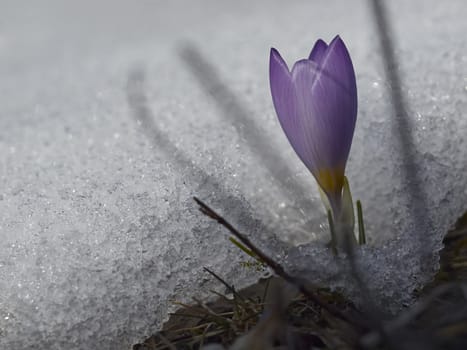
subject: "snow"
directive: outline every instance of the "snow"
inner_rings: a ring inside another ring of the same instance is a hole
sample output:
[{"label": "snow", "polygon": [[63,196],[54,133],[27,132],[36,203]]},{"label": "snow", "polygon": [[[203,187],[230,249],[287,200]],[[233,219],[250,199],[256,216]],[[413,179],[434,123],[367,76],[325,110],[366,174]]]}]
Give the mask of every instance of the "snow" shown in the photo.
[{"label": "snow", "polygon": [[315,183],[294,154],[280,128],[272,107],[267,71],[269,48],[274,45],[290,64],[307,55],[317,37],[329,40],[339,33],[349,48],[357,74],[359,93],[359,116],[347,172],[354,198],[362,200],[370,244],[362,250],[361,264],[375,297],[391,306],[410,303],[412,289],[427,281],[436,267],[436,252],[447,229],[465,209],[467,154],[467,70],[465,6],[462,0],[442,4],[435,1],[391,2],[389,14],[395,29],[396,52],[413,130],[414,155],[422,183],[429,224],[411,216],[410,179],[404,178],[403,157],[399,143],[377,35],[366,1],[355,1],[350,9],[337,1],[299,1],[287,5],[279,1],[235,2],[203,0],[194,5],[187,1],[86,1],[71,3],[51,1],[29,5],[2,0],[0,19],[0,213],[0,347],[14,349],[126,349],[158,329],[174,299],[189,301],[192,296],[203,296],[218,284],[202,271],[203,266],[210,267],[231,283],[246,285],[258,276],[240,265],[245,258],[228,240],[225,230],[199,213],[191,197],[197,195],[291,268],[306,272],[315,281],[345,288],[351,296],[356,290],[347,275],[343,274],[323,245],[329,239],[325,217]]}]

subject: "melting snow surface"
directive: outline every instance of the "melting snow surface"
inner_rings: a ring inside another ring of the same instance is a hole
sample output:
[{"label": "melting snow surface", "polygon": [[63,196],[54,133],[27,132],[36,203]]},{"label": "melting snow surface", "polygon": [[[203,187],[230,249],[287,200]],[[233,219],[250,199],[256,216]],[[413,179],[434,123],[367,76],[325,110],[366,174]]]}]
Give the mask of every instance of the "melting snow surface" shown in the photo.
[{"label": "melting snow surface", "polygon": [[276,120],[269,91],[268,58],[270,45],[278,48],[289,64],[307,55],[317,37],[329,40],[339,33],[348,45],[357,73],[359,93],[359,116],[347,172],[355,198],[362,199],[370,243],[362,252],[360,260],[376,299],[390,307],[409,303],[412,289],[428,280],[437,266],[436,253],[445,232],[465,208],[467,159],[467,75],[466,10],[463,0],[442,3],[435,1],[391,2],[390,13],[395,30],[396,53],[403,83],[402,94],[407,98],[420,185],[420,195],[426,205],[425,222],[410,215],[413,184],[404,175],[402,154],[376,32],[366,1],[354,2],[351,9],[336,1],[295,2],[287,5],[280,1],[234,2],[207,0],[192,4],[188,1],[83,1],[72,4],[49,1],[47,6],[2,2],[0,24],[0,347],[6,349],[127,349],[156,330],[165,318],[172,299],[189,301],[191,296],[202,296],[219,285],[201,270],[205,265],[240,287],[255,280],[257,275],[239,264],[246,258],[228,242],[225,230],[200,214],[191,198],[195,194],[219,211],[289,267],[307,273],[313,281],[344,287],[351,296],[356,291],[348,276],[338,268],[324,244],[328,239],[326,220],[314,181],[294,154]]}]

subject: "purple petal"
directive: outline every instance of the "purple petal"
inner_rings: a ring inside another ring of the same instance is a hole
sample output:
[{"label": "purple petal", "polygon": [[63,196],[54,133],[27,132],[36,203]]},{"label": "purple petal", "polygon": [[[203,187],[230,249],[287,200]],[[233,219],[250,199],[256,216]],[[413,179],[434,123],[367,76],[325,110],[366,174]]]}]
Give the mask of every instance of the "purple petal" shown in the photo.
[{"label": "purple petal", "polygon": [[[306,136],[303,132],[303,119],[298,112],[295,90],[292,84],[291,76],[287,66],[276,49],[272,49],[270,57],[270,82],[271,92],[275,109],[280,123],[290,143],[300,158],[308,168],[312,167],[311,161],[312,157],[307,156]],[[315,66],[313,62],[306,60]]]},{"label": "purple petal", "polygon": [[357,109],[357,96],[355,76],[349,54],[342,40],[337,36],[328,46],[322,41],[318,41],[310,54],[310,58],[296,62],[291,72],[277,51],[272,48],[270,59],[270,79],[271,89],[274,105],[281,125],[292,146],[299,157],[313,174],[322,188],[326,191],[330,198],[340,196],[345,167],[349,152],[355,126]]},{"label": "purple petal", "polygon": [[328,46],[323,40],[319,39],[320,40],[317,40],[311,51],[308,59],[320,64],[321,61],[325,53]]},{"label": "purple petal", "polygon": [[355,97],[355,104],[356,102],[356,80],[352,62],[346,46],[340,37],[336,36],[329,45],[323,58],[320,63],[323,73],[333,80],[334,80],[336,84],[340,85],[349,92],[348,94]]},{"label": "purple petal", "polygon": [[337,160],[340,153],[342,160],[347,160],[350,149],[356,122],[357,110],[357,92],[355,74],[350,56],[345,45],[339,36],[336,36],[330,44],[321,62],[321,75],[315,79],[315,83],[312,88],[312,92],[315,103],[315,109],[319,115],[326,119],[326,123],[331,126],[333,130],[334,140],[332,143],[330,158]]},{"label": "purple petal", "polygon": [[291,80],[291,76],[286,63],[282,58],[276,49],[272,48],[270,55],[270,85],[273,102],[280,123],[286,135],[294,148],[295,149],[293,142],[300,121],[298,116],[295,111],[296,109],[294,91]]},{"label": "purple petal", "polygon": [[294,99],[290,73],[286,64],[276,49],[272,48],[270,54],[270,65],[269,69],[271,96],[272,94],[273,103],[280,121],[287,119],[290,114],[290,111],[294,109]]},{"label": "purple petal", "polygon": [[[329,46],[321,60],[321,64],[318,68],[314,62],[309,60],[303,60],[296,63],[292,71],[292,83],[294,87],[295,95],[296,113],[299,117],[301,125],[299,138],[302,148],[295,150],[305,164],[320,182],[320,171],[329,171],[332,176],[337,175],[337,171],[342,172],[342,176],[348,156],[355,126],[357,109],[357,96],[355,78],[351,61],[345,46],[340,38],[336,37]],[[341,179],[332,179],[338,183]]]},{"label": "purple petal", "polygon": [[330,168],[332,165],[330,161],[328,153],[329,149],[328,144],[330,143],[329,138],[332,133],[325,118],[318,114],[322,111],[316,110],[315,106],[319,103],[313,93],[313,87],[320,78],[319,67],[315,62],[305,59],[295,63],[292,72],[292,82],[294,94],[295,115],[299,125],[295,134],[288,136],[291,143],[300,158],[312,173],[316,175],[317,171],[321,168]]}]

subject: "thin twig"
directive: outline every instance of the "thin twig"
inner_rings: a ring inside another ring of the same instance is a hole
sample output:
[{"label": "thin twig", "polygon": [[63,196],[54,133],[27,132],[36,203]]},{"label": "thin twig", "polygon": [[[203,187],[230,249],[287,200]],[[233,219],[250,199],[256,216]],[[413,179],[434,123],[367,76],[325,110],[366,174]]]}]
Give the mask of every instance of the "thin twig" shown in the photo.
[{"label": "thin twig", "polygon": [[344,320],[351,324],[359,323],[362,327],[362,322],[354,318],[351,318],[333,306],[325,302],[307,287],[308,282],[300,278],[288,274],[282,266],[264,253],[251,242],[250,239],[241,233],[231,225],[228,221],[218,214],[206,204],[196,197],[193,198],[199,206],[200,211],[207,216],[213,219],[226,228],[237,238],[254,253],[279,276],[289,283],[297,287],[305,296],[337,318]]},{"label": "thin twig", "polygon": [[245,300],[245,298],[236,291],[234,286],[229,285],[229,284],[214,272],[211,270],[205,267],[203,267],[204,270],[210,274],[219,281],[236,297],[237,297],[242,300]]}]

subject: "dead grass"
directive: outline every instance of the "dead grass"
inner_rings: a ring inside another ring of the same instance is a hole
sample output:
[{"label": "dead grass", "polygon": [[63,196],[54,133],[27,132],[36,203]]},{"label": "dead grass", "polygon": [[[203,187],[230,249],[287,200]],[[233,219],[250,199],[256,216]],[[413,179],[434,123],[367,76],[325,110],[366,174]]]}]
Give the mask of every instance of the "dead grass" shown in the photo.
[{"label": "dead grass", "polygon": [[[242,335],[251,334],[269,325],[263,315],[268,313],[268,306],[272,303],[285,303],[280,329],[284,329],[286,336],[278,336],[273,348],[282,349],[408,349],[412,350],[443,349],[467,349],[467,212],[458,221],[453,230],[449,231],[444,239],[445,247],[440,254],[440,269],[433,282],[417,293],[419,302],[411,308],[390,320],[378,320],[378,326],[369,321],[371,316],[360,311],[342,295],[325,289],[311,288],[292,276],[276,277],[260,281],[256,284],[244,290],[238,291],[214,272],[206,269],[208,273],[227,289],[226,293],[212,292],[217,300],[207,303],[194,299],[192,304],[188,305],[178,303],[179,308],[159,332],[147,339],[144,343],[135,345],[133,350],[194,349],[200,349],[204,345],[210,343],[218,343],[228,348]],[[281,301],[271,299],[274,290],[285,290],[288,283],[296,286],[295,293],[286,297],[282,294]],[[236,235],[247,248],[251,250],[252,256],[259,256],[253,244]],[[230,224],[213,212],[207,214],[225,226]]]}]

